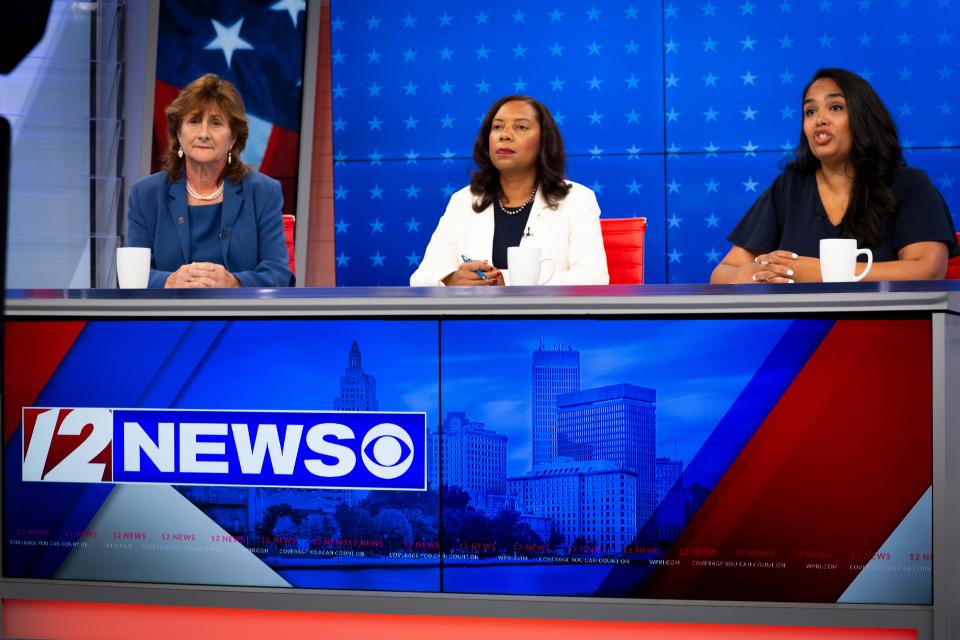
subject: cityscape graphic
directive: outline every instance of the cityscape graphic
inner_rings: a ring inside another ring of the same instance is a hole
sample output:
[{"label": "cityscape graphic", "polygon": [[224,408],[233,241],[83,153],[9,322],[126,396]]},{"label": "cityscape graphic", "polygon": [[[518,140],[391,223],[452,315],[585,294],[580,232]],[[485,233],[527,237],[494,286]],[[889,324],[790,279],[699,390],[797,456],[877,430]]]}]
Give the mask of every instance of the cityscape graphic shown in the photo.
[{"label": "cityscape graphic", "polygon": [[[649,563],[669,547],[709,494],[711,487],[684,480],[684,470],[790,323],[629,321],[607,322],[580,319],[551,324],[548,336],[536,321],[445,321],[442,325],[442,371],[440,407],[428,436],[428,492],[350,491],[252,488],[180,487],[185,496],[294,585],[357,588],[388,588],[394,581],[381,572],[364,583],[362,567],[404,567],[405,582],[436,590],[442,559],[446,584],[463,591],[484,591],[489,580],[476,578],[477,571],[490,573],[490,581],[521,568],[526,580],[573,558],[589,565],[561,570],[593,573],[598,584],[612,561]],[[364,368],[365,343],[340,332],[340,375],[319,379],[314,385],[332,409],[347,411],[407,410],[383,404],[377,389],[392,380],[390,373]],[[493,330],[498,337],[493,347],[476,341],[475,334]],[[519,582],[520,591],[543,592],[543,586]],[[739,344],[735,338],[746,330],[753,336],[749,344]],[[374,359],[391,367],[390,359],[380,354]]]}]

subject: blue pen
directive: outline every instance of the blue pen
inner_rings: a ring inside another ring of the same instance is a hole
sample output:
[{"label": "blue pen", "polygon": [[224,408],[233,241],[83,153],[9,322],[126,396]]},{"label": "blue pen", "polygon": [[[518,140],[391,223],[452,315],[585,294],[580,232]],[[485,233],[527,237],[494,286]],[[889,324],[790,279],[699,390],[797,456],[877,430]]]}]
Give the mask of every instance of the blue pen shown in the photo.
[{"label": "blue pen", "polygon": [[[473,270],[478,276],[484,280],[488,279],[484,272],[480,269]],[[464,262],[472,262],[472,260],[461,253],[461,257]]]}]

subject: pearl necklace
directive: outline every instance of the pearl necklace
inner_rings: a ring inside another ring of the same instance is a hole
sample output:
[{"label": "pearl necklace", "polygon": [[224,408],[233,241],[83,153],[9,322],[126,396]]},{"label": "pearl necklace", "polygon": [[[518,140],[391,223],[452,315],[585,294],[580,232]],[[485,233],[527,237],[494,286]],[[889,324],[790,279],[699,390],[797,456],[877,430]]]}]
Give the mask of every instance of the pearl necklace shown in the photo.
[{"label": "pearl necklace", "polygon": [[223,194],[225,182],[221,182],[217,189],[211,194],[204,196],[199,194],[190,186],[189,181],[186,181],[186,188],[189,195],[196,200],[205,201],[210,201],[219,197]]},{"label": "pearl necklace", "polygon": [[522,210],[534,200],[538,189],[538,185],[535,186],[527,200],[521,205],[515,208],[508,208],[504,206],[502,200],[498,199],[498,204],[502,212],[511,216],[519,214]]}]

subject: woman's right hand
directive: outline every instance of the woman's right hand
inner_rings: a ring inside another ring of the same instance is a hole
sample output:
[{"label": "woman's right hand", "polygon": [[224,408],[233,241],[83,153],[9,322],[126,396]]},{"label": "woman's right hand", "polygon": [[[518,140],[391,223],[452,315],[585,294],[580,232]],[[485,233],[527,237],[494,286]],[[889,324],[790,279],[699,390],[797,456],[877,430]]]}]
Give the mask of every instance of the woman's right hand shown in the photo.
[{"label": "woman's right hand", "polygon": [[766,254],[755,253],[738,246],[734,246],[715,268],[711,275],[710,284],[774,283],[792,284],[795,280],[795,276],[791,263],[796,261],[797,257],[795,253],[779,250]]},{"label": "woman's right hand", "polygon": [[237,280],[220,265],[209,263],[191,263],[183,265],[171,274],[165,282],[164,288],[223,288],[240,286],[233,281]]},{"label": "woman's right hand", "polygon": [[795,269],[799,256],[793,252],[781,250],[777,250],[766,254],[755,255],[753,262],[760,267],[757,270],[753,270],[752,279],[757,282],[782,283],[793,284],[797,275]]},{"label": "woman's right hand", "polygon": [[[459,265],[458,269],[443,279],[444,284],[448,286],[478,286],[503,285],[504,283],[501,271],[486,261],[486,260],[464,261]],[[486,278],[482,277],[476,273],[477,270],[481,271]]]}]

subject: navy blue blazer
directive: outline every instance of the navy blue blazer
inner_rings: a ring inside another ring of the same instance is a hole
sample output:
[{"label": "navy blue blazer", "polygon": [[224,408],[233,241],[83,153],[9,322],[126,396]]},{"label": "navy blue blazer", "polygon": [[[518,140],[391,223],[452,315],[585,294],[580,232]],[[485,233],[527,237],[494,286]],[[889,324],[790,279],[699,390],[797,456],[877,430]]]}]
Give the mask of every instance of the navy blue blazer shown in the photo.
[{"label": "navy blue blazer", "polygon": [[[224,189],[222,211],[222,230],[219,242],[223,265],[245,287],[285,287],[293,284],[293,276],[288,266],[288,255],[283,231],[282,214],[283,198],[279,182],[252,170],[238,183],[227,179]],[[169,276],[181,266],[191,262],[191,242],[185,178],[171,183],[167,172],[161,171],[138,181],[130,190],[127,217],[127,246],[151,248],[151,268],[148,287],[161,289]]]}]

